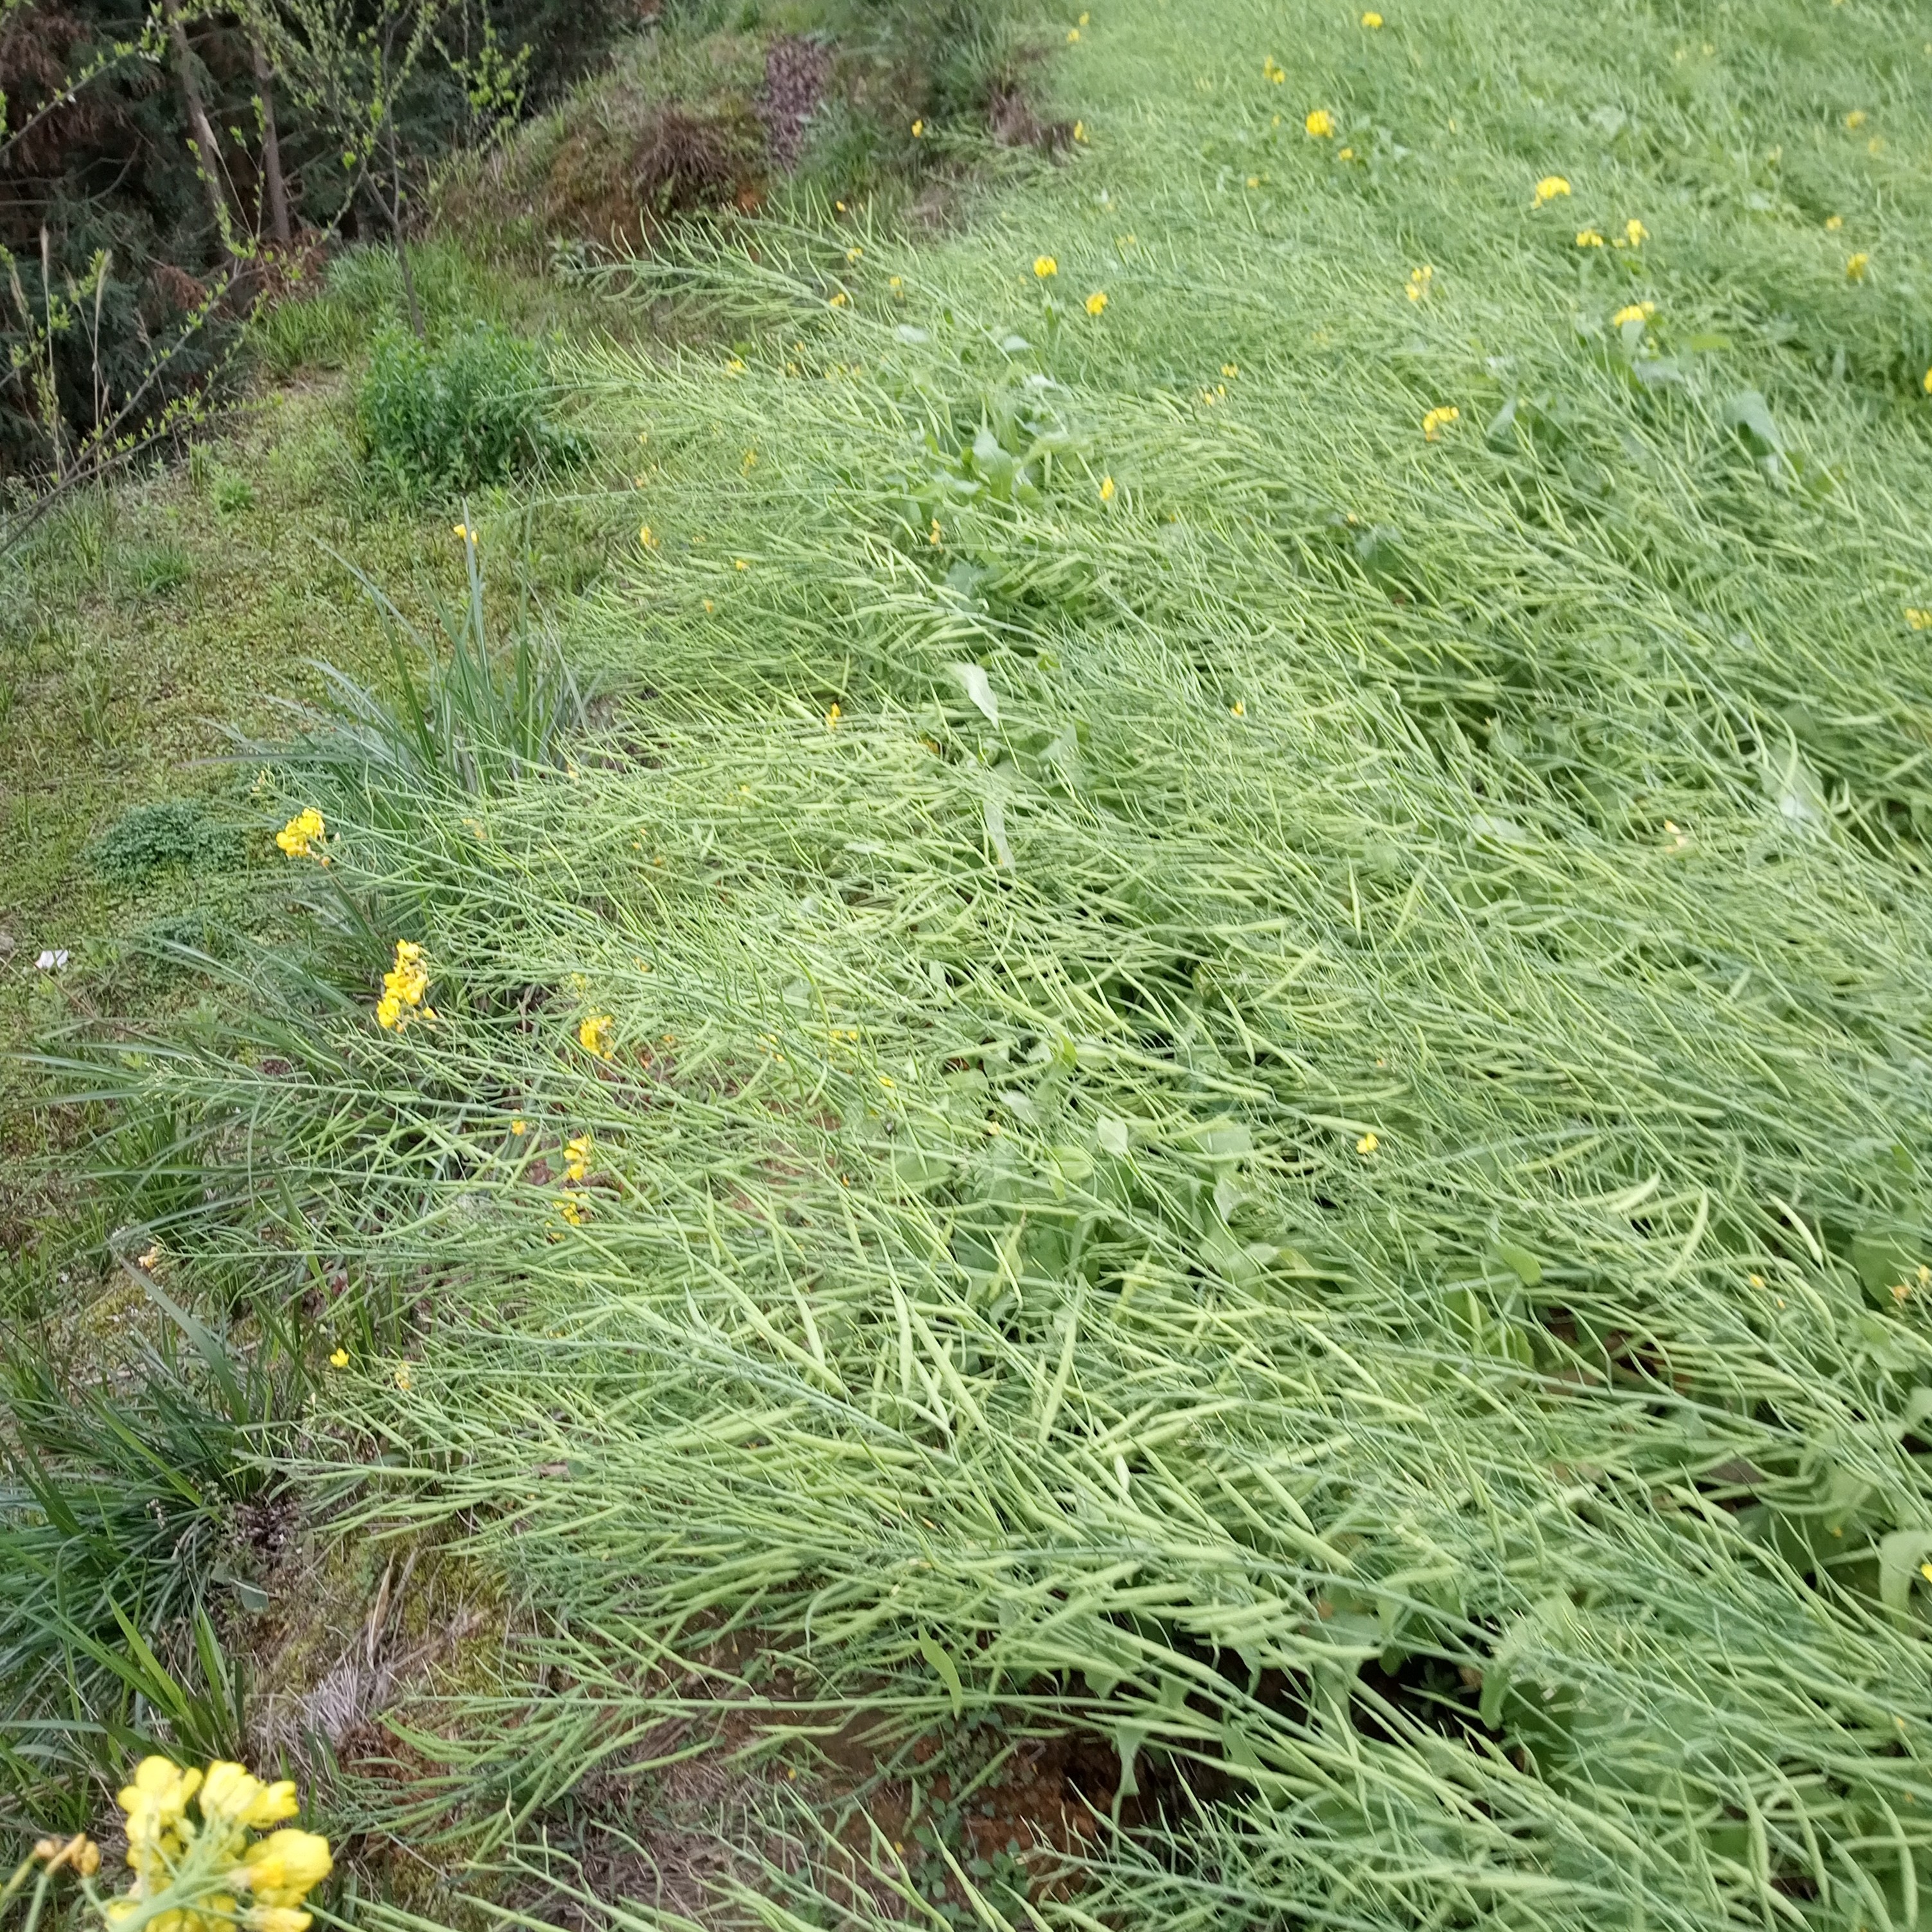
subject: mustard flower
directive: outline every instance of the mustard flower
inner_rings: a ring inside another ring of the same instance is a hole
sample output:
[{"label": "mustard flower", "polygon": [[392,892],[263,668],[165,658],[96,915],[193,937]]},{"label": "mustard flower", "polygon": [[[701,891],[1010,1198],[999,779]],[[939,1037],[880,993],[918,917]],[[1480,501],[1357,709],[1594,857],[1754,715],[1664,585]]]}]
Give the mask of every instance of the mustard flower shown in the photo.
[{"label": "mustard flower", "polygon": [[1611,318],[1612,326],[1620,328],[1629,322],[1648,321],[1655,313],[1655,304],[1648,302],[1626,305],[1617,310]]},{"label": "mustard flower", "polygon": [[338,1370],[346,1368],[349,1364],[350,1358],[346,1349],[338,1347],[330,1355],[328,1359],[331,1366]]},{"label": "mustard flower", "polygon": [[276,835],[275,843],[286,855],[293,857],[322,856],[313,851],[314,846],[323,842],[326,828],[322,814],[314,807],[306,807],[289,820]]},{"label": "mustard flower", "polygon": [[916,139],[922,137],[925,129],[925,124],[922,118],[916,118],[911,122],[910,130],[913,136]]},{"label": "mustard flower", "polygon": [[1100,486],[1099,494],[1102,502],[1110,502],[1114,500],[1117,492],[1114,482],[1110,474],[1104,476]]},{"label": "mustard flower", "polygon": [[1864,124],[1867,118],[1864,110],[1855,109],[1846,113],[1844,118],[1844,124],[1847,130],[1855,130]]},{"label": "mustard flower", "polygon": [[1570,184],[1565,178],[1553,175],[1544,177],[1537,182],[1534,191],[1534,201],[1538,206],[1545,205],[1557,198],[1569,196],[1572,192]]},{"label": "mustard flower", "polygon": [[592,1148],[592,1142],[590,1135],[586,1134],[572,1138],[566,1144],[566,1171],[567,1182],[582,1184],[586,1179]]},{"label": "mustard flower", "polygon": [[831,704],[825,715],[824,721],[827,730],[836,730],[844,716],[842,706],[836,701]]},{"label": "mustard flower", "polygon": [[1057,260],[1050,255],[1042,254],[1035,258],[1033,266],[1033,271],[1036,278],[1042,280],[1055,276],[1058,273]]},{"label": "mustard flower", "polygon": [[1842,229],[1844,220],[1841,214],[1834,214],[1826,219],[1824,226],[1828,232],[1836,232]]},{"label": "mustard flower", "polygon": [[1406,291],[1408,298],[1413,303],[1420,304],[1430,292],[1432,284],[1433,273],[1432,266],[1424,265],[1411,270]]},{"label": "mustard flower", "polygon": [[1636,218],[1631,218],[1625,223],[1625,238],[1628,245],[1633,249],[1640,248],[1643,242],[1648,238],[1648,232],[1642,222]]},{"label": "mustard flower", "polygon": [[383,992],[376,1010],[379,1024],[386,1030],[400,1032],[418,1012],[434,1020],[435,1010],[424,1004],[429,977],[420,944],[399,939],[396,943],[394,964],[383,976]]},{"label": "mustard flower", "polygon": [[1077,144],[1087,144],[1088,138],[1084,120],[1076,119],[1072,129],[1072,139]]},{"label": "mustard flower", "polygon": [[607,1014],[595,1013],[586,1016],[580,1024],[578,1031],[578,1040],[584,1049],[596,1058],[608,1060],[613,1058],[613,1017]]},{"label": "mustard flower", "polygon": [[1103,313],[1108,305],[1108,298],[1104,291],[1095,290],[1085,299],[1084,308],[1090,316],[1097,317]]},{"label": "mustard flower", "polygon": [[1305,131],[1310,138],[1331,138],[1335,132],[1335,124],[1332,115],[1326,109],[1316,109],[1308,113],[1304,120]]},{"label": "mustard flower", "polygon": [[1460,420],[1460,410],[1454,406],[1444,406],[1430,409],[1423,418],[1422,428],[1425,440],[1432,442],[1438,440],[1441,428]]},{"label": "mustard flower", "polygon": [[1605,246],[1604,235],[1594,227],[1586,227],[1577,231],[1575,238],[1575,245],[1580,248],[1593,248],[1600,249]]},{"label": "mustard flower", "polygon": [[1263,70],[1265,79],[1273,84],[1279,86],[1285,82],[1286,76],[1285,69],[1271,55],[1264,58]]},{"label": "mustard flower", "polygon": [[1372,10],[1361,14],[1360,22],[1362,27],[1370,31],[1379,30],[1384,25],[1383,17],[1380,13]]},{"label": "mustard flower", "polygon": [[1357,1152],[1365,1157],[1372,1156],[1378,1150],[1380,1144],[1378,1136],[1372,1130],[1360,1136],[1356,1144]]},{"label": "mustard flower", "polygon": [[1846,280],[1857,283],[1864,279],[1869,263],[1870,256],[1865,250],[1853,253],[1847,260],[1845,272]]},{"label": "mustard flower", "polygon": [[1910,628],[1916,632],[1932,630],[1932,610],[1908,607],[1904,612],[1905,619]]}]

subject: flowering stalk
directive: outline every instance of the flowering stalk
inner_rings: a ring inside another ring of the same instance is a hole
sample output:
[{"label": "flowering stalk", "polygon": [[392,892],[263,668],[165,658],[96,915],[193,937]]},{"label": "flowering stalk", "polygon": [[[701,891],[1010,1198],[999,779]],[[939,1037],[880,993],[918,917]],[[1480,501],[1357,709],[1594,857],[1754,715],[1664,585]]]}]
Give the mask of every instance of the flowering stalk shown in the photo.
[{"label": "flowering stalk", "polygon": [[63,1868],[74,1873],[88,1906],[104,1932],[308,1932],[312,1916],[301,1907],[308,1892],[329,1874],[332,1862],[327,1839],[299,1829],[274,1828],[298,1810],[292,1780],[263,1783],[238,1764],[216,1761],[204,1770],[182,1768],[158,1755],[145,1759],[118,1798],[125,1816],[127,1861],[135,1876],[128,1892],[104,1899],[92,1881],[101,1862],[98,1846],[82,1834],[63,1842],[43,1839],[0,1891],[0,1912],[17,1896],[38,1865],[38,1875],[23,1932],[34,1932],[54,1875]]}]

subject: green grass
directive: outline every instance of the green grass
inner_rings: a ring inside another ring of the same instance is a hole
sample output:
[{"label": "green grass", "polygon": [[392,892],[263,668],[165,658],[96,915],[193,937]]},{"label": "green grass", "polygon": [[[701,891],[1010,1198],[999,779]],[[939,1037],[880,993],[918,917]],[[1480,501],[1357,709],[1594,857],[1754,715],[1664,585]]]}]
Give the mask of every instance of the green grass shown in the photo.
[{"label": "green grass", "polygon": [[[622,538],[563,633],[566,659],[617,701],[563,764],[491,784],[345,741],[284,793],[327,814],[331,865],[288,862],[314,909],[304,942],[238,962],[200,1026],[84,1077],[196,1130],[199,1178],[162,1229],[178,1285],[292,1300],[327,1277],[310,1344],[347,1352],[285,1474],[343,1538],[434,1533],[516,1604],[494,1682],[413,1696],[398,1726],[409,1776],[348,1765],[324,1782],[348,1815],[534,1910],[583,1885],[650,1924],[674,1757],[711,1750],[751,1810],[719,1882],[788,1896],[797,1915],[714,1898],[703,1922],[1212,1926],[1920,1926],[1932,1864],[1928,1212],[1927,658],[1925,290],[1932,62],[1910,22],[1858,4],[1560,16],[1531,1],[1385,11],[1148,1],[1095,8],[1054,75],[1086,139],[947,242],[916,248],[850,215],[718,237],[609,279],[610,298],[703,310],[734,351],[578,346],[560,373],[632,487],[576,511]],[[1030,1898],[970,1863],[963,1815],[903,1856],[899,1821],[950,1805],[994,1739],[1070,1730],[1102,1739],[1083,1856]],[[385,1033],[372,1016],[398,939],[424,946],[435,1015]],[[881,1828],[818,1839],[811,1802],[869,1803]],[[509,511],[479,520],[486,573],[515,544]],[[845,1846],[873,1867],[863,1905],[838,1894]]]}]

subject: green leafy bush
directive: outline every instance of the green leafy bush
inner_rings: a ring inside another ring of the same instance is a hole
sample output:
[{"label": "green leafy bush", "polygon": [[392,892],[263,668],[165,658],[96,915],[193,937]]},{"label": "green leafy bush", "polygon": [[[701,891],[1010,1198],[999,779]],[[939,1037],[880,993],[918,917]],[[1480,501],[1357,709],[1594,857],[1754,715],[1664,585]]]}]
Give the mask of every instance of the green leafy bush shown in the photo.
[{"label": "green leafy bush", "polygon": [[196,870],[222,861],[231,854],[235,841],[231,832],[214,819],[204,805],[194,800],[165,800],[137,806],[128,812],[88,848],[88,857],[95,871],[107,880],[133,884],[166,870]]},{"label": "green leafy bush", "polygon": [[495,326],[479,322],[433,347],[398,329],[377,336],[358,397],[358,416],[365,456],[373,471],[411,496],[448,496],[506,480],[518,472],[575,454],[577,439],[544,415],[544,375],[533,345]]}]

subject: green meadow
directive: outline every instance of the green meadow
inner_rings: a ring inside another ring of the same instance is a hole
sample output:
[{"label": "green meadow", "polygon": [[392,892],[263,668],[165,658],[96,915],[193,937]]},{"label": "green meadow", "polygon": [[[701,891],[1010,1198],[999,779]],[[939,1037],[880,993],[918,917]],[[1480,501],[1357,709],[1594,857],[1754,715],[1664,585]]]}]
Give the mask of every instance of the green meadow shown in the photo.
[{"label": "green meadow", "polygon": [[1071,1928],[1918,1928],[1932,1924],[1932,16],[1861,0],[1552,8],[1537,0],[1099,0],[1046,20],[1030,84],[1064,140],[978,164],[945,221],[807,189],[568,270],[527,467],[325,533],[409,613],[390,626],[288,513],[276,568],[334,585],[356,645],[278,646],[304,710],[248,718],[224,794],[248,842],[239,936],[175,935],[119,1006],[22,994],[21,1078],[50,1115],[44,1158],[87,1195],[88,1342],[48,1270],[14,1282],[0,1586],[0,1821],[81,1828],[140,1748],[277,1761],[338,1849],[330,1924]]}]

